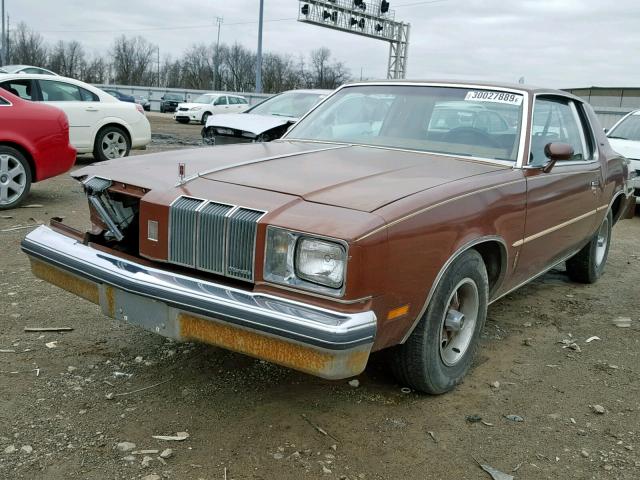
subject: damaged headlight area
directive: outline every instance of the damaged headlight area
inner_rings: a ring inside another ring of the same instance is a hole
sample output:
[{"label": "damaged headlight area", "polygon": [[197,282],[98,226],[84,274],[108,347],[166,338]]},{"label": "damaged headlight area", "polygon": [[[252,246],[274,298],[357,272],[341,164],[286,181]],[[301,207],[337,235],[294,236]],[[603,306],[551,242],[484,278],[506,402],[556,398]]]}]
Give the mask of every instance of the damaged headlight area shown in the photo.
[{"label": "damaged headlight area", "polygon": [[[125,232],[135,223],[137,223],[138,213],[138,200],[133,197],[129,197],[122,195],[111,195],[108,190],[112,184],[110,180],[98,177],[91,177],[83,182],[84,188],[91,206],[100,219],[108,229],[103,234],[105,240],[121,242],[125,239]],[[137,232],[134,237],[137,242]]]},{"label": "damaged headlight area", "polygon": [[275,283],[287,285],[333,296],[343,296],[348,255],[346,242],[309,235],[276,227],[268,226],[267,231],[265,259],[263,275],[265,280]]}]

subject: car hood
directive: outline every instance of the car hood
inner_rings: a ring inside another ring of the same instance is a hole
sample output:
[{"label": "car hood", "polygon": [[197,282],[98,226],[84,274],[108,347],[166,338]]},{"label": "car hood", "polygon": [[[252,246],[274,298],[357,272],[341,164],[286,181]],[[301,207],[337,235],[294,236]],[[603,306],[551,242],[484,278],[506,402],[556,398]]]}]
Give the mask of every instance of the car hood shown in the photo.
[{"label": "car hood", "polygon": [[207,121],[206,127],[218,127],[234,129],[259,135],[267,131],[289,123],[295,123],[297,119],[289,117],[282,117],[270,115],[259,115],[247,113],[239,114],[219,114],[210,116]]},{"label": "car hood", "polygon": [[617,152],[623,156],[629,159],[640,160],[640,141],[629,140],[613,138],[608,138],[609,142],[612,148]]},{"label": "car hood", "polygon": [[[306,201],[368,212],[372,212],[392,202],[421,191],[474,176],[510,168],[504,166],[448,156],[361,146],[327,144],[298,141],[277,141],[268,143],[252,143],[185,150],[137,156],[97,163],[74,172],[73,177],[98,176],[152,190],[175,190],[178,185],[181,191],[195,190],[211,192],[211,197],[215,199],[216,184],[229,184],[296,196]],[[179,162],[185,162],[186,174],[185,182],[179,186],[178,167]]]}]

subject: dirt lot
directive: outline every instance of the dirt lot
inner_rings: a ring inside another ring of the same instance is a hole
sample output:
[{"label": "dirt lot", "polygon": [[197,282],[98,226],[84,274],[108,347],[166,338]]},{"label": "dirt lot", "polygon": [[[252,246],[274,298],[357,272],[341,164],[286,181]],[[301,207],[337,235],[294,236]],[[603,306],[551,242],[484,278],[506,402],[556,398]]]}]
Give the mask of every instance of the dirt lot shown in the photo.
[{"label": "dirt lot", "polygon": [[[158,336],[102,316],[98,307],[34,278],[18,245],[28,229],[0,233],[0,479],[134,479],[152,475],[172,479],[477,479],[490,478],[477,464],[482,462],[523,479],[640,479],[640,216],[616,226],[606,275],[596,286],[572,285],[559,269],[492,305],[476,366],[462,386],[448,395],[433,397],[403,392],[387,371],[385,355],[376,355],[355,388],[345,381],[329,382],[208,346],[173,343]],[[27,203],[45,205],[0,213],[0,230],[63,216],[73,227],[86,226],[87,204],[79,186],[66,175],[35,185]],[[151,116],[154,134],[153,151],[198,144],[200,126],[181,126],[157,114]],[[68,333],[24,333],[24,327],[67,326],[75,329]],[[152,435],[171,435],[187,431],[190,437],[182,441],[160,441]],[[611,323],[618,316],[632,317],[632,328],[618,328]],[[577,349],[563,348],[563,339],[576,344]],[[474,424],[465,418],[472,414],[483,418]],[[508,421],[506,415],[519,415],[523,422]],[[165,459],[158,454],[169,447],[173,453]],[[595,413],[594,405],[603,406],[604,413]]]}]

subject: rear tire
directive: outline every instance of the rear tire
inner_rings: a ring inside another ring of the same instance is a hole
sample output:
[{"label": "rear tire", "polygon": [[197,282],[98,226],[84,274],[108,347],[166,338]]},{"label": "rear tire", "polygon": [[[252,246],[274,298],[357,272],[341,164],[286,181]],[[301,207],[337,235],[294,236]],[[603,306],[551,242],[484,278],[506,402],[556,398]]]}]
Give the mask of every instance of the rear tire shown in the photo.
[{"label": "rear tire", "polygon": [[613,219],[611,210],[609,210],[598,230],[589,242],[574,256],[566,261],[566,268],[570,279],[576,282],[590,284],[594,283],[601,277],[604,272],[609,250],[610,244]]},{"label": "rear tire", "polygon": [[441,394],[449,391],[459,384],[470,369],[478,344],[478,340],[486,319],[489,286],[486,268],[481,256],[477,251],[472,249],[459,256],[449,267],[438,284],[426,311],[413,332],[404,344],[395,347],[392,368],[399,381],[415,390],[430,394]]},{"label": "rear tire", "polygon": [[31,169],[28,162],[22,153],[12,147],[4,146],[0,146],[0,211],[17,207],[26,197],[29,193],[32,181]]},{"label": "rear tire", "polygon": [[131,145],[128,135],[122,128],[114,126],[107,126],[98,132],[94,145],[93,156],[96,161],[104,161],[129,156]]}]

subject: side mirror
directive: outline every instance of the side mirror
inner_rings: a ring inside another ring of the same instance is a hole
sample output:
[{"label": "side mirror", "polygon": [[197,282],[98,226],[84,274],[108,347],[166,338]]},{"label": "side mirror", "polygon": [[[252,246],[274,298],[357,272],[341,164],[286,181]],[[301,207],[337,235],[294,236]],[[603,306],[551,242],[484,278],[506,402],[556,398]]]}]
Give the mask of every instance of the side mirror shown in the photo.
[{"label": "side mirror", "polygon": [[165,99],[164,95],[162,96],[161,96],[160,100],[164,100]]},{"label": "side mirror", "polygon": [[573,147],[571,145],[563,143],[550,143],[544,146],[544,151],[545,155],[549,160],[542,168],[543,172],[548,173],[550,172],[557,161],[564,161],[569,160],[573,157],[574,153]]}]

